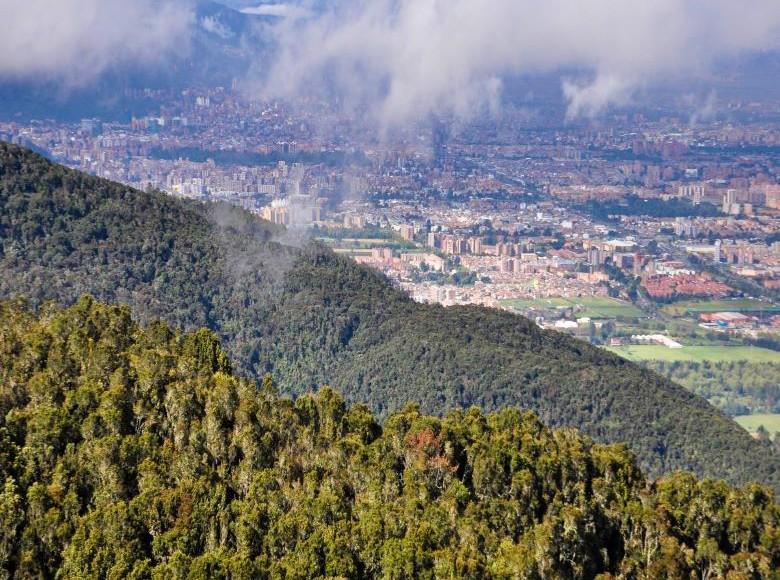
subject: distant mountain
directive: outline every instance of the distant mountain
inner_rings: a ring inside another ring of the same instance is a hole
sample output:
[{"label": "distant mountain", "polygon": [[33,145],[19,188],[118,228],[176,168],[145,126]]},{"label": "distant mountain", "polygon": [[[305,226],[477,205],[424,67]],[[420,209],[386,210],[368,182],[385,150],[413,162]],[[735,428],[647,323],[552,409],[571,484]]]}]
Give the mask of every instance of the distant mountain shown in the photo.
[{"label": "distant mountain", "polygon": [[96,116],[106,119],[128,120],[133,114],[143,114],[155,103],[144,96],[128,96],[125,92],[146,89],[177,89],[199,87],[231,86],[232,80],[245,78],[251,66],[264,58],[270,47],[267,41],[269,28],[279,21],[279,16],[243,13],[216,2],[204,1],[194,5],[194,25],[189,52],[155,66],[151,65],[140,66],[124,65],[111,68],[87,85],[65,88],[55,81],[7,80],[0,84],[0,118],[50,118],[70,120]]},{"label": "distant mountain", "polygon": [[754,484],[741,489],[679,473],[649,483],[624,445],[600,446],[569,429],[550,431],[532,414],[509,408],[487,415],[474,408],[437,419],[409,405],[380,424],[364,405],[348,405],[330,388],[291,401],[278,395],[269,375],[259,385],[237,378],[215,336],[206,329],[183,335],[156,321],[141,328],[126,307],[109,307],[86,297],[64,311],[47,306],[36,316],[17,304],[0,302],[0,574],[5,578],[253,579],[368,578],[622,578],[775,578],[780,562],[780,509],[771,490]]},{"label": "distant mountain", "polygon": [[244,13],[214,2],[202,2],[197,5],[195,13],[196,29],[193,38],[193,49],[186,62],[177,82],[183,86],[216,86],[220,84],[228,86],[234,78],[243,78],[254,61],[262,58],[269,47],[267,40],[269,28],[279,22],[279,17],[273,15]]},{"label": "distant mountain", "polygon": [[4,144],[0,146],[0,297],[25,296],[34,306],[53,299],[68,305],[87,292],[102,300],[128,304],[143,323],[158,318],[185,329],[207,327],[218,333],[241,373],[255,378],[272,371],[282,392],[297,396],[328,383],[343,393],[350,402],[366,402],[381,418],[415,400],[425,412],[440,413],[476,404],[489,411],[511,405],[534,411],[547,425],[576,427],[600,442],[629,444],[652,477],[680,468],[738,483],[755,479],[780,488],[780,457],[769,446],[754,440],[734,422],[701,399],[656,374],[609,353],[559,333],[542,330],[523,317],[482,307],[444,307],[416,304],[377,273],[316,245],[295,246],[280,229],[231,206],[193,204],[161,194],[146,193],[59,166],[24,149]]}]

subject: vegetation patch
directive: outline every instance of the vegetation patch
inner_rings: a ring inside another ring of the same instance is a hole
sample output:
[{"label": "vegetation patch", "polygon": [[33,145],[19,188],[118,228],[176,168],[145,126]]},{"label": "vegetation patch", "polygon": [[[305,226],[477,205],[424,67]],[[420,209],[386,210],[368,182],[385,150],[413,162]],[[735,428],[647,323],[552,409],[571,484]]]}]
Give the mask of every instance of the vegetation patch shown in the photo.
[{"label": "vegetation patch", "polygon": [[10,578],[231,578],[347,578],[771,578],[780,565],[780,509],[771,489],[752,483],[740,489],[680,472],[649,482],[625,445],[598,445],[571,429],[550,430],[534,415],[511,407],[488,415],[474,407],[433,418],[411,404],[380,423],[364,404],[350,406],[329,387],[292,399],[279,396],[269,375],[259,385],[236,376],[216,337],[206,329],[183,335],[156,321],[143,328],[134,322],[127,307],[109,307],[85,297],[66,311],[47,306],[37,317],[16,304],[0,302],[0,576]]},{"label": "vegetation patch", "polygon": [[757,414],[734,417],[735,421],[751,433],[757,432],[760,427],[764,427],[769,433],[775,433],[780,432],[780,413],[776,414]]},{"label": "vegetation patch", "polygon": [[717,362],[734,362],[743,361],[755,363],[780,363],[780,352],[758,347],[744,346],[684,346],[680,348],[670,348],[660,345],[623,345],[625,346],[606,347],[611,351],[623,357],[633,361],[665,361],[702,362],[706,361]]},{"label": "vegetation patch", "polygon": [[576,317],[587,317],[597,319],[626,318],[640,318],[645,316],[644,312],[629,302],[607,297],[592,297],[567,298],[557,297],[527,300],[519,299],[502,300],[502,304],[520,312],[531,310],[572,309]]},{"label": "vegetation patch", "polygon": [[780,306],[775,305],[765,301],[753,299],[725,299],[723,300],[687,300],[676,302],[664,306],[660,309],[666,313],[673,316],[681,316],[688,313],[693,314],[716,312],[736,312],[765,313],[769,314],[780,312]]},{"label": "vegetation patch", "polygon": [[780,412],[780,363],[764,362],[757,363],[744,361],[705,361],[701,362],[685,361],[654,361],[639,361],[646,367],[656,371],[704,398],[731,416],[759,413],[771,413]]}]

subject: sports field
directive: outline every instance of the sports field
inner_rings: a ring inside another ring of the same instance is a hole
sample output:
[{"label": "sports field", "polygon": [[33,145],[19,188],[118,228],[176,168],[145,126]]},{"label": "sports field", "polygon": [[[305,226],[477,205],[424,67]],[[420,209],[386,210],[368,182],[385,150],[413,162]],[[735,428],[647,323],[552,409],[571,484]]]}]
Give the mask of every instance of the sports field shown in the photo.
[{"label": "sports field", "polygon": [[724,299],[722,300],[687,300],[673,303],[662,307],[662,311],[673,316],[681,316],[687,313],[722,312],[728,311],[735,312],[755,312],[759,311],[770,312],[780,312],[780,306],[774,305],[767,302],[753,299]]},{"label": "sports field", "polygon": [[758,414],[754,415],[749,415],[734,417],[734,419],[737,423],[751,433],[756,432],[759,426],[763,426],[770,434],[774,434],[776,432],[780,432],[780,414]]},{"label": "sports field", "polygon": [[636,318],[643,317],[644,313],[631,303],[608,297],[587,297],[569,298],[554,297],[532,300],[525,300],[519,299],[502,301],[502,303],[519,312],[533,309],[538,310],[544,309],[567,308],[579,307],[575,313],[577,317],[588,317],[597,319],[623,317],[628,318]]},{"label": "sports field", "polygon": [[606,347],[611,351],[623,357],[633,361],[656,360],[670,362],[678,361],[689,362],[702,362],[706,361],[719,362],[727,362],[746,361],[756,363],[764,363],[769,362],[780,363],[780,352],[757,347],[741,346],[686,346],[676,349],[668,348],[662,345],[627,345],[616,347]]}]

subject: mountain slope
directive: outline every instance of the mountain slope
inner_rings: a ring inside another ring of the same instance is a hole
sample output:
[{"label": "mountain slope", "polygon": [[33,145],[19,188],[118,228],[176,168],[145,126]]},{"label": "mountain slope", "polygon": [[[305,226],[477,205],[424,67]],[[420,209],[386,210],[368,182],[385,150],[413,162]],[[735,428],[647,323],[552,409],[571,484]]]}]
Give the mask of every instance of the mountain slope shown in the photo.
[{"label": "mountain slope", "polygon": [[158,322],[140,329],[126,307],[108,307],[85,297],[66,311],[45,307],[37,317],[11,303],[0,303],[0,573],[3,577],[112,578],[593,578],[602,573],[611,578],[771,578],[780,565],[780,509],[770,490],[754,484],[740,489],[678,473],[649,485],[625,446],[599,446],[569,429],[551,432],[532,415],[509,408],[487,416],[475,408],[439,419],[423,415],[413,405],[390,416],[381,428],[365,405],[347,406],[331,388],[292,401],[278,397],[269,376],[260,387],[232,376],[229,361],[213,334],[205,330],[182,336]]},{"label": "mountain slope", "polygon": [[71,304],[81,293],[128,304],[143,323],[158,318],[190,330],[204,325],[218,333],[242,373],[258,377],[271,370],[284,393],[300,394],[327,383],[341,390],[350,402],[365,402],[383,416],[410,401],[418,401],[425,412],[439,413],[476,403],[488,410],[511,404],[535,411],[548,425],[577,427],[600,442],[627,442],[652,477],[679,468],[740,483],[755,479],[780,488],[780,459],[772,449],[755,441],[726,416],[677,385],[620,358],[558,333],[542,331],[522,316],[476,307],[445,308],[415,304],[376,273],[314,245],[299,249],[272,241],[283,233],[237,209],[188,203],[159,194],[144,193],[58,166],[21,148],[0,144],[0,296],[22,295],[37,305],[49,299]]}]

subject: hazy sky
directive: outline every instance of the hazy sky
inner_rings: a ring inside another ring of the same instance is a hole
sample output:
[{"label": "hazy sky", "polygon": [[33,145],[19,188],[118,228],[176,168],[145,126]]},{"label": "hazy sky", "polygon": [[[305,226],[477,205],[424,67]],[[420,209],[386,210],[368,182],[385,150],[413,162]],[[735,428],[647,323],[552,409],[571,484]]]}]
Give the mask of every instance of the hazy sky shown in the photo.
[{"label": "hazy sky", "polygon": [[[498,107],[507,75],[581,70],[575,78],[562,74],[561,85],[571,115],[586,115],[600,111],[605,105],[629,102],[637,91],[664,80],[684,83],[689,77],[707,74],[718,59],[780,48],[780,0],[331,0],[300,0],[293,9],[272,8],[273,12],[288,15],[271,34],[279,52],[273,63],[258,63],[260,91],[269,96],[281,97],[315,93],[326,87],[347,102],[367,105],[382,123],[389,125],[443,111],[466,116],[477,110]],[[0,36],[0,78],[55,78],[68,83],[85,82],[115,65],[165,62],[165,57],[186,51],[195,20],[191,0],[0,0],[0,20],[8,24]]]}]

